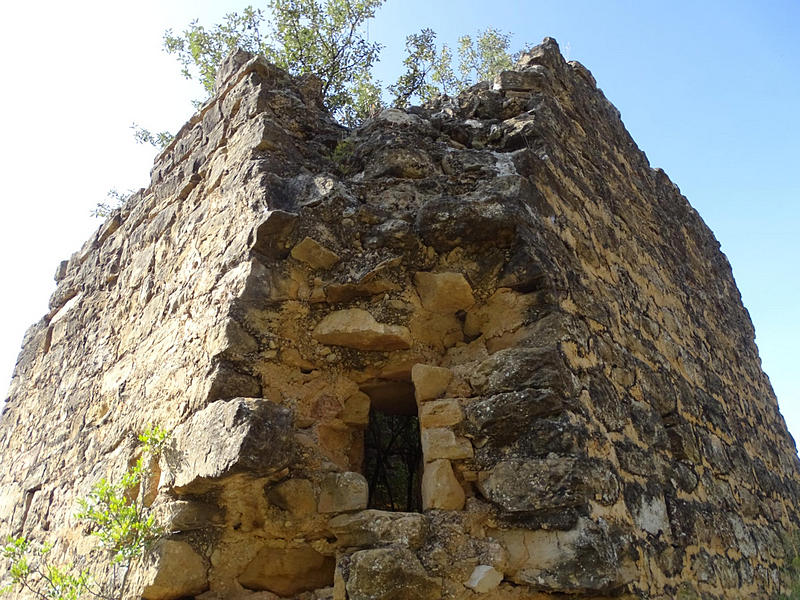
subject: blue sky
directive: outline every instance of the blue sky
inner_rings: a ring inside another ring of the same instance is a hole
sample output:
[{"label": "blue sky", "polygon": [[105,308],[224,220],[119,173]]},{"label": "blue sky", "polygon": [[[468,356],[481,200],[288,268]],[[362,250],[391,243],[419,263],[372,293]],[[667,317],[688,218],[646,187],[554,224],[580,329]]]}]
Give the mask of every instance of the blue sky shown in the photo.
[{"label": "blue sky", "polygon": [[[735,277],[755,324],[761,356],[791,430],[800,437],[800,369],[796,369],[795,346],[800,334],[800,182],[800,35],[800,1],[587,1],[559,2],[388,0],[368,29],[372,39],[386,44],[377,73],[386,83],[398,76],[405,35],[429,26],[452,46],[458,36],[492,26],[512,32],[515,46],[555,36],[567,57],[588,66],[653,166],[663,168],[713,230],[733,266]],[[0,297],[0,387],[5,389],[25,328],[44,314],[56,265],[79,247],[98,224],[88,213],[112,186],[123,190],[147,185],[153,150],[135,145],[128,126],[134,121],[151,128],[177,130],[193,111],[189,101],[202,93],[180,78],[178,64],[159,49],[164,28],[180,29],[196,16],[207,25],[246,3],[201,0],[142,0],[136,4],[83,0],[67,3],[48,0],[28,6],[7,3],[0,19],[0,66],[5,78],[0,106],[6,142],[0,150],[0,175],[3,181],[4,217],[0,224],[0,272],[5,288]]]}]

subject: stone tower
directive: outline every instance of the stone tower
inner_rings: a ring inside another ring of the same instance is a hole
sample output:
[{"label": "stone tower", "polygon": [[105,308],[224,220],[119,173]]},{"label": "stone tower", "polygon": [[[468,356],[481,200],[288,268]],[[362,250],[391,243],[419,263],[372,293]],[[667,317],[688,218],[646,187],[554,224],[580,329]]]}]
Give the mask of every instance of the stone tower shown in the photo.
[{"label": "stone tower", "polygon": [[618,598],[771,598],[787,588],[785,541],[797,530],[800,476],[796,451],[758,357],[752,326],[726,260],[711,232],[663,172],[651,168],[585,67],[563,59],[554,40],[546,39],[508,72],[430,107],[385,111],[356,130],[343,129],[326,113],[314,78],[293,79],[261,59],[237,52],[221,69],[215,93],[156,160],[150,183],[59,268],[50,312],[27,332],[0,425],[0,533],[55,541],[54,557],[80,564],[96,542],[75,520],[76,503],[98,479],[123,472],[135,457],[135,435],[149,422],[171,430],[152,504],[170,531],[149,562],[134,572],[131,598],[272,599],[336,600]]}]

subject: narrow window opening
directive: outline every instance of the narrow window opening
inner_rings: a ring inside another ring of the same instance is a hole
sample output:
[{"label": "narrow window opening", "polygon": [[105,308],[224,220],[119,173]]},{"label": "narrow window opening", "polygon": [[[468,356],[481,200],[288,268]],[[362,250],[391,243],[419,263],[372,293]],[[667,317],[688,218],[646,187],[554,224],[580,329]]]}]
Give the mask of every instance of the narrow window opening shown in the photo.
[{"label": "narrow window opening", "polygon": [[364,439],[364,474],[369,484],[369,508],[389,511],[422,512],[421,490],[422,456],[417,408],[412,384],[404,382],[378,382],[361,387],[371,398],[369,420]]}]

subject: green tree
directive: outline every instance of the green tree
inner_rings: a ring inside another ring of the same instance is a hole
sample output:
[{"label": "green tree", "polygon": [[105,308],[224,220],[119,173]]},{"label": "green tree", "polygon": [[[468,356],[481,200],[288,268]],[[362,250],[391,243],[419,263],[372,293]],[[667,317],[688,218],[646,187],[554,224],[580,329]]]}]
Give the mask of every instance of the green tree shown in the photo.
[{"label": "green tree", "polygon": [[422,29],[420,33],[407,36],[406,45],[405,71],[393,86],[387,88],[393,96],[393,105],[402,108],[408,107],[413,100],[426,102],[441,94],[452,96],[480,81],[491,80],[502,70],[511,69],[521,53],[511,54],[509,50],[511,34],[490,27],[474,36],[466,35],[459,37],[457,62],[449,45],[444,44],[438,50],[435,42],[436,34],[430,29]]},{"label": "green tree", "polygon": [[437,54],[435,42],[436,33],[431,29],[426,27],[417,34],[412,34],[406,37],[406,57],[403,62],[405,70],[394,85],[389,86],[388,90],[394,97],[393,103],[396,107],[405,108],[409,105],[412,98],[418,98],[424,101],[429,99],[437,94],[439,89],[432,80],[432,74],[437,66]]},{"label": "green tree", "polygon": [[0,592],[6,592],[18,588],[26,590],[42,600],[77,600],[87,595],[103,600],[121,600],[127,591],[129,574],[134,563],[144,556],[165,533],[149,506],[152,495],[154,467],[168,438],[167,432],[159,427],[149,427],[137,438],[141,444],[140,454],[134,465],[127,470],[117,483],[103,478],[93,486],[87,498],[79,501],[81,509],[76,516],[89,526],[92,534],[100,540],[101,550],[109,557],[113,577],[101,583],[95,582],[86,569],[75,573],[73,566],[56,566],[50,562],[49,556],[52,546],[48,544],[38,545],[24,537],[10,538],[0,552],[1,556],[9,562],[10,585]]},{"label": "green tree", "polygon": [[212,93],[216,70],[224,58],[237,47],[263,55],[270,61],[294,75],[313,74],[322,80],[322,94],[328,108],[336,115],[345,120],[356,119],[367,113],[379,87],[372,80],[371,72],[382,47],[380,43],[368,41],[364,26],[386,0],[268,0],[267,5],[272,18],[267,22],[262,11],[249,6],[240,13],[231,13],[225,16],[223,22],[207,29],[195,20],[179,35],[168,29],[164,38],[164,47],[167,52],[176,56],[183,67],[182,72],[187,78],[199,80],[208,92]]},{"label": "green tree", "polygon": [[131,128],[134,132],[134,137],[138,144],[149,144],[159,149],[162,149],[169,145],[174,138],[174,135],[167,131],[163,131],[154,133],[134,122],[131,126]]},{"label": "green tree", "polygon": [[215,25],[211,29],[207,29],[194,19],[185,30],[177,36],[170,28],[165,32],[163,46],[166,52],[175,55],[182,66],[182,75],[188,79],[199,81],[208,93],[212,93],[217,69],[223,60],[238,47],[251,52],[264,54],[271,57],[271,47],[265,44],[261,31],[264,19],[263,12],[248,6],[240,14],[235,12],[225,15],[223,22]]},{"label": "green tree", "polygon": [[510,41],[510,34],[488,26],[483,32],[479,32],[475,38],[469,35],[459,37],[459,77],[458,82],[462,89],[480,81],[491,80],[501,71],[511,69],[516,59],[509,53]]},{"label": "green tree", "polygon": [[97,203],[95,207],[91,212],[91,216],[98,218],[108,218],[116,210],[124,206],[127,201],[135,191],[130,189],[126,192],[121,192],[115,188],[113,188],[107,192],[106,201]]},{"label": "green tree", "polygon": [[[272,18],[266,19],[264,11],[248,6],[240,13],[233,12],[226,15],[222,22],[207,28],[194,19],[180,35],[168,29],[164,37],[164,49],[178,59],[185,77],[199,81],[208,93],[212,93],[217,69],[226,56],[238,47],[264,56],[270,61],[294,75],[313,74],[321,80],[323,97],[329,109],[347,125],[354,125],[385,107],[381,83],[374,79],[372,71],[378,60],[382,45],[366,38],[365,27],[386,0],[267,0],[267,9]],[[516,57],[509,52],[511,34],[490,27],[474,36],[465,35],[458,39],[457,64],[452,50],[446,44],[437,49],[435,32],[429,27],[407,37],[404,70],[395,83],[387,88],[394,106],[405,108],[413,101],[425,102],[440,94],[455,95],[476,82],[492,78],[501,70],[511,68]],[[168,137],[137,128],[137,139],[159,146],[169,142]]]}]

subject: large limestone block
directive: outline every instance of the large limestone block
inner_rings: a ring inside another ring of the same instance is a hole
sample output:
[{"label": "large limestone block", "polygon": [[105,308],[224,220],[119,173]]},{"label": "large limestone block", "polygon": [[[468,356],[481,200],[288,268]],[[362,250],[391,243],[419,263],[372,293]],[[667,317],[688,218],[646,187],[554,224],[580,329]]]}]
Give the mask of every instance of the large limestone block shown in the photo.
[{"label": "large limestone block", "polygon": [[380,323],[368,312],[362,309],[346,309],[331,313],[324,318],[313,331],[313,337],[318,341],[327,345],[337,345],[361,350],[388,351],[407,349],[411,347],[412,339],[407,327]]},{"label": "large limestone block", "polygon": [[419,408],[419,420],[421,428],[435,428],[455,425],[463,420],[463,412],[457,399],[445,399],[443,400],[435,400],[423,403]]},{"label": "large limestone block", "polygon": [[413,338],[422,345],[428,346],[441,352],[464,340],[463,324],[455,313],[438,313],[426,310],[418,310],[411,315],[408,325]]},{"label": "large limestone block", "polygon": [[332,556],[325,556],[308,546],[296,548],[273,548],[267,547],[261,550],[238,578],[240,584],[250,589],[271,591],[281,596],[291,596],[303,592],[333,585],[335,562]]},{"label": "large limestone block", "polygon": [[165,524],[171,532],[183,532],[203,529],[213,526],[221,526],[224,521],[223,511],[215,504],[194,500],[178,500],[162,502],[163,495],[154,506],[158,521]]},{"label": "large limestone block", "polygon": [[329,527],[336,537],[338,547],[364,547],[393,544],[398,544],[416,549],[422,546],[429,529],[428,519],[424,515],[417,513],[391,512],[376,510],[366,510],[355,513],[339,515],[330,520]]},{"label": "large limestone block", "polygon": [[437,171],[428,154],[422,148],[387,148],[377,153],[370,161],[365,171],[365,178],[395,177],[407,179],[418,179],[429,175]]},{"label": "large limestone block", "polygon": [[269,258],[283,258],[288,255],[290,246],[289,239],[297,224],[298,218],[296,214],[278,210],[274,210],[269,213],[264,220],[254,228],[254,241],[252,250]]},{"label": "large limestone block", "polygon": [[449,460],[439,459],[426,464],[424,470],[422,481],[422,491],[423,509],[461,510],[465,502],[465,494],[463,489],[456,478]]},{"label": "large limestone block", "polygon": [[497,90],[518,91],[531,91],[541,89],[546,83],[545,68],[540,65],[535,65],[524,71],[501,71],[495,78],[493,87]]},{"label": "large limestone block", "polygon": [[473,193],[457,197],[435,196],[420,206],[417,213],[416,226],[424,243],[439,252],[447,252],[458,247],[468,247],[489,242],[494,248],[507,248],[513,245],[519,224],[525,222],[526,214],[520,197],[529,195],[529,183],[522,177],[508,176],[492,179],[492,185],[479,186]]},{"label": "large limestone block", "polygon": [[514,459],[502,461],[496,465],[490,473],[479,479],[478,486],[483,495],[506,511],[513,513],[529,513],[561,511],[566,515],[569,509],[586,506],[590,501],[597,501],[605,505],[612,505],[620,495],[620,482],[611,465],[598,459],[549,456],[541,459]]},{"label": "large limestone block", "polygon": [[289,465],[294,459],[295,453],[291,410],[263,399],[237,398],[229,401],[221,400],[213,403],[193,415],[191,419],[177,427],[172,436],[173,442],[163,455],[167,465],[165,482],[178,493],[200,493],[208,489],[221,479],[241,473],[254,477],[266,476]]},{"label": "large limestone block", "polygon": [[441,591],[435,580],[429,577],[414,553],[405,548],[382,548],[355,552],[350,558],[349,576],[346,584],[347,596],[349,600],[431,600],[440,599]]},{"label": "large limestone block", "polygon": [[160,543],[155,553],[156,557],[156,566],[149,571],[151,578],[146,584],[142,593],[142,599],[147,600],[173,600],[198,594],[208,589],[208,570],[204,561],[187,542],[167,540]]},{"label": "large limestone block", "polygon": [[484,335],[487,339],[497,337],[514,331],[523,325],[528,317],[528,312],[534,300],[530,295],[522,294],[506,288],[500,288],[483,304],[479,304],[473,307],[468,311],[464,326],[464,333],[469,336]]},{"label": "large limestone block", "polygon": [[275,485],[269,489],[267,496],[269,501],[284,510],[286,510],[296,516],[305,516],[314,513],[317,507],[312,483],[306,479],[290,479]]},{"label": "large limestone block", "polygon": [[225,321],[217,324],[209,329],[206,335],[205,348],[210,355],[216,355],[225,351],[241,355],[257,351],[258,349],[258,343],[242,326],[235,321],[226,319]]},{"label": "large limestone block", "polygon": [[371,404],[370,396],[360,391],[350,396],[346,399],[339,418],[346,424],[357,427],[367,427],[369,420],[369,412]]},{"label": "large limestone block", "polygon": [[565,531],[543,530],[526,531],[516,530],[498,530],[491,533],[508,549],[508,570],[506,578],[516,583],[527,584],[538,590],[570,594],[605,593],[617,590],[634,578],[637,574],[630,552],[631,536],[618,526],[606,523],[598,524],[581,517],[572,529]]},{"label": "large limestone block", "polygon": [[291,250],[291,256],[296,259],[301,261],[316,269],[328,269],[337,263],[340,259],[339,255],[324,246],[312,238],[306,237]]},{"label": "large limestone block", "polygon": [[435,399],[445,392],[453,376],[452,372],[446,368],[423,364],[415,364],[412,369],[411,375],[415,390],[415,395],[418,402]]},{"label": "large limestone block", "polygon": [[427,462],[437,459],[466,459],[473,457],[473,447],[468,439],[460,437],[456,437],[453,431],[447,428],[423,428],[421,432],[421,443],[424,459]]},{"label": "large limestone block", "polygon": [[496,352],[477,366],[470,375],[469,382],[476,394],[486,395],[517,391],[528,388],[547,389],[562,393],[565,397],[569,397],[573,391],[569,385],[570,381],[562,358],[555,348],[510,348]]},{"label": "large limestone block", "polygon": [[329,513],[362,510],[367,507],[369,490],[367,482],[363,475],[353,472],[344,472],[342,473],[332,473],[325,476],[320,485],[318,509],[320,513]]},{"label": "large limestone block", "polygon": [[439,273],[417,272],[414,277],[414,282],[424,308],[433,312],[442,313],[452,313],[470,308],[475,302],[471,287],[462,273],[447,272]]},{"label": "large limestone block", "polygon": [[498,394],[475,401],[465,407],[465,418],[473,435],[483,437],[499,448],[514,444],[520,437],[521,433],[532,431],[544,423],[543,419],[559,414],[564,410],[566,403],[563,395],[550,389],[527,388],[522,390]]}]

